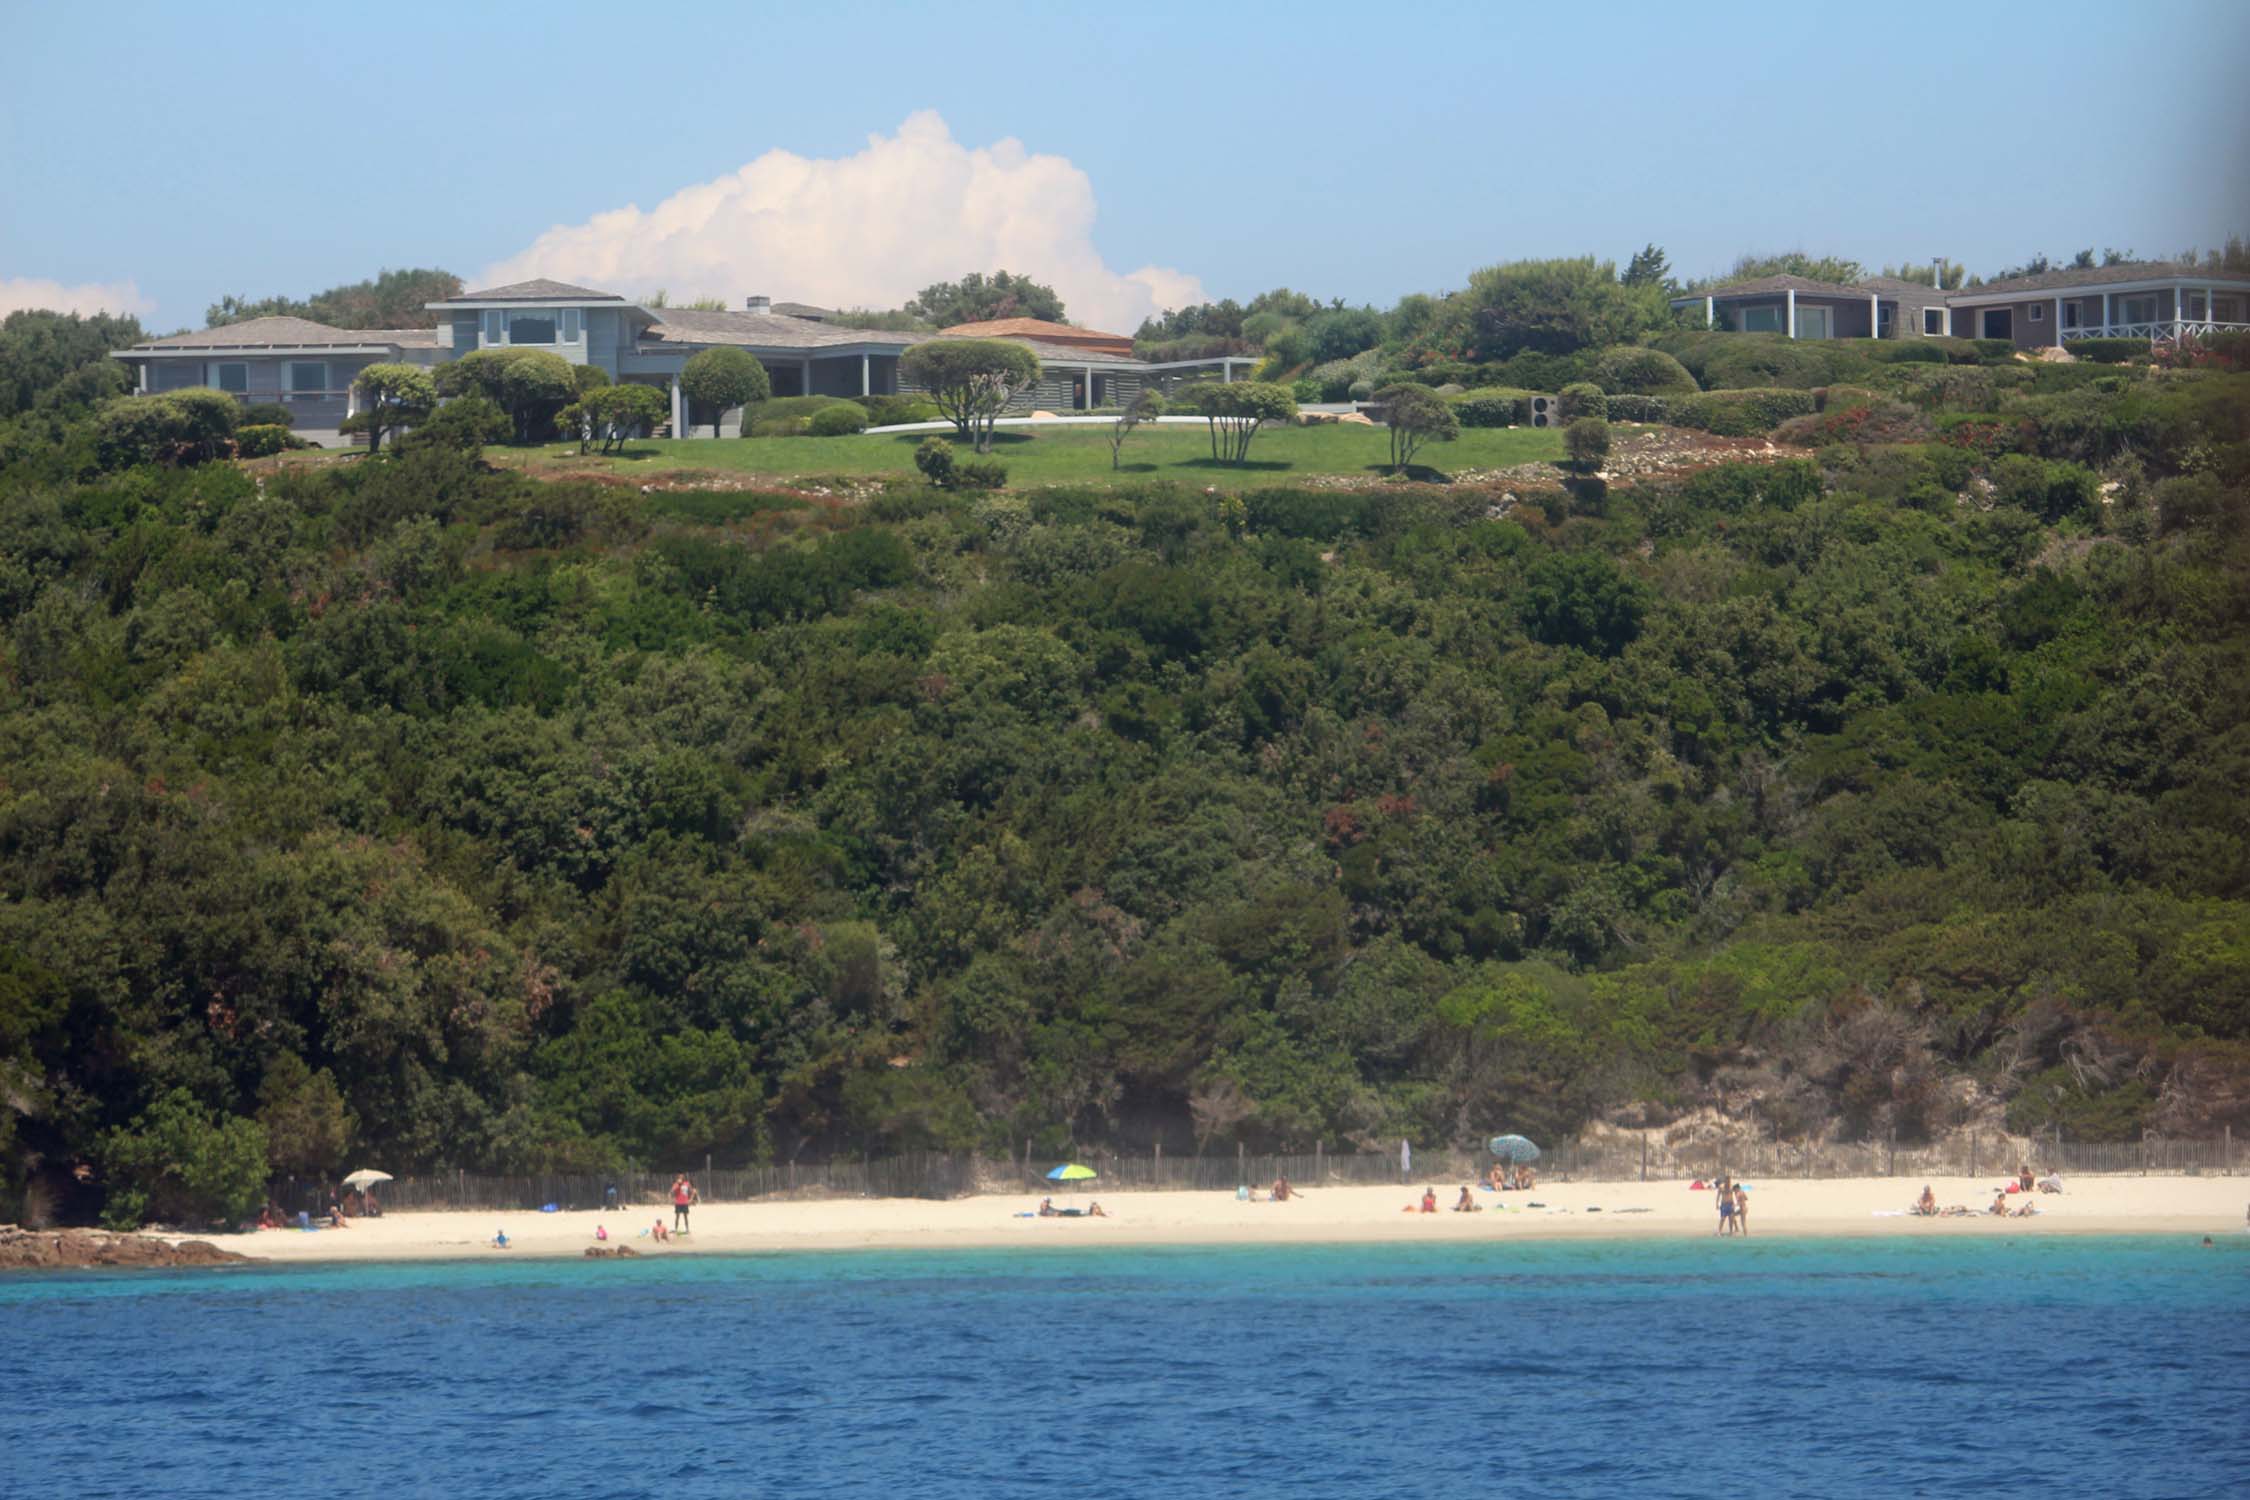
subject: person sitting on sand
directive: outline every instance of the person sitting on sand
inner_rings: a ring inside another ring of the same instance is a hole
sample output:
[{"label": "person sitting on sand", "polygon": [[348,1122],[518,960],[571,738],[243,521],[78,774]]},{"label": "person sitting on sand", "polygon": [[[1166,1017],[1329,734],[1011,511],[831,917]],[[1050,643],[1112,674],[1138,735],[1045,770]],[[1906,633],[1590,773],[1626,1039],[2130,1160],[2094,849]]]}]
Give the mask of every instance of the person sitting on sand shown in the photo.
[{"label": "person sitting on sand", "polygon": [[2035,1181],[2032,1169],[2028,1163],[2019,1164],[2018,1175],[2019,1190],[2024,1193],[2028,1193],[2034,1190]]},{"label": "person sitting on sand", "polygon": [[662,1217],[658,1216],[654,1221],[651,1233],[652,1240],[659,1242],[667,1242],[670,1236],[666,1225]]},{"label": "person sitting on sand", "polygon": [[1517,1185],[1520,1190],[1530,1190],[1536,1187],[1537,1175],[1536,1168],[1526,1165],[1518,1168],[1518,1180]]},{"label": "person sitting on sand", "polygon": [[1051,1198],[1042,1198],[1037,1210],[1037,1215],[1041,1217],[1050,1217],[1059,1216],[1059,1212],[1052,1203]]},{"label": "person sitting on sand", "polygon": [[1437,1210],[1437,1199],[1434,1190],[1434,1186],[1427,1186],[1420,1202],[1420,1212],[1427,1214],[1434,1214]]},{"label": "person sitting on sand", "polygon": [[1452,1210],[1458,1212],[1473,1212],[1480,1211],[1480,1206],[1474,1200],[1471,1188],[1465,1184],[1460,1188],[1460,1195]]},{"label": "person sitting on sand", "polygon": [[1288,1201],[1294,1194],[1294,1190],[1285,1175],[1277,1175],[1272,1191],[1272,1201],[1277,1202]]},{"label": "person sitting on sand", "polygon": [[1086,1213],[1086,1217],[1104,1217],[1108,1216],[1097,1201],[1090,1203]]},{"label": "person sitting on sand", "polygon": [[2006,1202],[2006,1194],[2004,1189],[1997,1190],[1993,1203],[1987,1211],[1989,1215],[2004,1217],[2008,1216],[2009,1212]]},{"label": "person sitting on sand", "polygon": [[1914,1213],[1920,1216],[1937,1216],[1939,1209],[1932,1188],[1926,1184],[1913,1209]]},{"label": "person sitting on sand", "polygon": [[1507,1191],[1504,1171],[1501,1165],[1495,1164],[1490,1170],[1487,1180],[1492,1191]]},{"label": "person sitting on sand", "polygon": [[505,1249],[510,1248],[510,1241],[504,1229],[498,1231],[490,1243],[493,1248]]},{"label": "person sitting on sand", "polygon": [[2039,1211],[2035,1202],[2026,1201],[2013,1211],[2011,1216],[2018,1218],[2036,1216]]},{"label": "person sitting on sand", "polygon": [[2039,1179],[2037,1184],[2038,1190],[2042,1193],[2060,1194],[2063,1190],[2063,1185],[2059,1173],[2051,1170],[2047,1175]]}]

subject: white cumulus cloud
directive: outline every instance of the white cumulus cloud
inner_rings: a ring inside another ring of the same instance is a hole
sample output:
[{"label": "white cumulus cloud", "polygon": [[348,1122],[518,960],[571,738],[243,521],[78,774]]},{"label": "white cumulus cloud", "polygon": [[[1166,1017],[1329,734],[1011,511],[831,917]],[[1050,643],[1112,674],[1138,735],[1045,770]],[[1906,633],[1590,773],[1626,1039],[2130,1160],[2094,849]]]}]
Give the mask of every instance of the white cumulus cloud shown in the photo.
[{"label": "white cumulus cloud", "polygon": [[66,284],[49,279],[0,277],[0,315],[19,310],[38,309],[86,314],[101,313],[144,316],[153,311],[154,303],[141,295],[135,282]]},{"label": "white cumulus cloud", "polygon": [[937,112],[910,115],[892,136],[871,135],[865,150],[836,159],[811,159],[775,148],[715,180],[683,188],[646,211],[632,204],[543,232],[526,250],[487,268],[484,285],[546,277],[639,296],[663,287],[676,299],[715,294],[736,308],[751,293],[830,306],[896,307],[930,283],[1003,268],[1054,285],[1074,323],[1130,333],[1148,314],[1206,299],[1199,280],[1178,270],[1153,265],[1122,274],[1106,265],[1091,241],[1096,199],[1088,175],[1064,157],[1033,153],[1012,138],[978,149],[960,144]]}]

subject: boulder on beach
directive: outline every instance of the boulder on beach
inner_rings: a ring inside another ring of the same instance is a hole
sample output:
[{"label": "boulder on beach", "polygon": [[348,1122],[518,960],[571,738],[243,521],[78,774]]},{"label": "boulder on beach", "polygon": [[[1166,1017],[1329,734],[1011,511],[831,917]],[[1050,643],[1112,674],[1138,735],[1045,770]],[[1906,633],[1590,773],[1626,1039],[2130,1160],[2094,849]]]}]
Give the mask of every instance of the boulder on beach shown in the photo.
[{"label": "boulder on beach", "polygon": [[249,1258],[201,1240],[171,1241],[154,1235],[87,1229],[53,1229],[31,1230],[0,1224],[0,1269],[208,1266],[243,1261]]}]

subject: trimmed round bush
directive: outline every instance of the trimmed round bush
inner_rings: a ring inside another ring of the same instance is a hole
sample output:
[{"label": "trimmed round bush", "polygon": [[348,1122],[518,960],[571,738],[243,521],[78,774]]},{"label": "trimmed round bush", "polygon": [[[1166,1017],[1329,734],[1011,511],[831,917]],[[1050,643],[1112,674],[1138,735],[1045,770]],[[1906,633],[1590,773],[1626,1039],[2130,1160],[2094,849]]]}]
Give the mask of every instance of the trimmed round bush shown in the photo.
[{"label": "trimmed round bush", "polygon": [[915,465],[929,483],[944,488],[952,487],[957,462],[953,444],[942,437],[932,436],[925,439],[918,445],[914,454]]},{"label": "trimmed round bush", "polygon": [[1677,359],[1659,349],[1634,346],[1618,346],[1605,351],[1596,362],[1594,382],[1610,394],[1663,395],[1694,394],[1698,389],[1695,379]]},{"label": "trimmed round bush", "polygon": [[1607,397],[1605,405],[1607,419],[1612,422],[1663,423],[1669,420],[1671,402],[1662,396],[1639,394],[1618,394]]},{"label": "trimmed round bush", "polygon": [[1599,417],[1589,416],[1570,422],[1564,433],[1566,451],[1574,465],[1586,473],[1596,470],[1609,454],[1611,446],[1611,433],[1607,421]]},{"label": "trimmed round bush", "polygon": [[1563,387],[1559,394],[1560,418],[1566,424],[1588,417],[1601,417],[1606,411],[1605,394],[1600,386],[1587,382],[1574,382]]},{"label": "trimmed round bush", "polygon": [[238,457],[252,458],[269,456],[293,447],[305,446],[302,440],[296,439],[286,425],[261,423],[239,427],[234,434]]},{"label": "trimmed round bush", "polygon": [[819,437],[853,435],[863,432],[869,424],[868,413],[855,402],[847,402],[824,408],[812,415],[807,424],[808,435]]}]

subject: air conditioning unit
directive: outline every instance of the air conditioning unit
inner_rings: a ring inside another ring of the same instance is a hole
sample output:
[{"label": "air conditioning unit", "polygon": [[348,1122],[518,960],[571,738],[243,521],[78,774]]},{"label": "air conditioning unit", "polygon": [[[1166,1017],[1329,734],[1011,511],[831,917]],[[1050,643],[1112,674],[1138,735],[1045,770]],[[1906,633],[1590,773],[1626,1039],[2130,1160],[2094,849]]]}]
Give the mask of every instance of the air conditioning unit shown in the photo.
[{"label": "air conditioning unit", "polygon": [[1560,425],[1560,398],[1544,395],[1535,395],[1530,398],[1530,425],[1536,428],[1546,428]]}]

